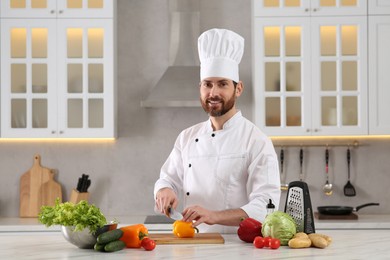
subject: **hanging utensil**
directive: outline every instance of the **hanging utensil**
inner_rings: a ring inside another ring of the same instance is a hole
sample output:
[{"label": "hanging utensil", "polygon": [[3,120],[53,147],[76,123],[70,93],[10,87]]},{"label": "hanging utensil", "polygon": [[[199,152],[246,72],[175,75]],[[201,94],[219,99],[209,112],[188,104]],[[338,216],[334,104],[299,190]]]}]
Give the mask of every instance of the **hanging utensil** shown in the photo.
[{"label": "hanging utensil", "polygon": [[286,182],[286,176],[284,172],[284,151],[283,146],[280,151],[280,160],[281,166],[280,170],[281,182],[281,190],[284,191],[288,190],[288,184]]},{"label": "hanging utensil", "polygon": [[304,176],[303,171],[303,150],[304,149],[300,148],[300,153],[299,157],[300,161],[300,176],[299,174],[300,181],[303,181]]},{"label": "hanging utensil", "polygon": [[349,147],[348,146],[347,152],[347,156],[348,174],[348,180],[345,186],[344,187],[344,195],[349,197],[356,196],[356,191],[353,185],[351,184],[350,179],[350,164],[351,156]]},{"label": "hanging utensil", "polygon": [[323,185],[323,190],[325,194],[329,196],[332,195],[333,191],[331,182],[330,184],[329,181],[329,171],[328,173],[329,165],[329,153],[328,146],[325,151],[325,164],[326,182],[324,186]]}]

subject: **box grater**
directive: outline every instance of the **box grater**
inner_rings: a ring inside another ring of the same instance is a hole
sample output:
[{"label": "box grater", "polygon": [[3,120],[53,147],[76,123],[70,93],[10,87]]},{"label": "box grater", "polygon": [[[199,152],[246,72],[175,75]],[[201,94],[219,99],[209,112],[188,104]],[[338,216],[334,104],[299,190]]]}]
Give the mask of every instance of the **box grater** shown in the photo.
[{"label": "box grater", "polygon": [[308,234],[315,233],[315,228],[310,196],[308,186],[305,182],[299,181],[294,181],[289,183],[288,191],[286,199],[285,209],[285,213],[287,213],[295,220],[297,227],[297,232],[304,232]]}]

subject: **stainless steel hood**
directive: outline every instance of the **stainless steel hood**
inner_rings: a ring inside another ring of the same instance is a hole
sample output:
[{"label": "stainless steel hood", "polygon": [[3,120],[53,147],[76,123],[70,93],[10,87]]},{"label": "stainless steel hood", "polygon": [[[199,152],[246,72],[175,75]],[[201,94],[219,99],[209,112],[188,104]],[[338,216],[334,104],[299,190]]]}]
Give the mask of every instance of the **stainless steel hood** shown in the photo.
[{"label": "stainless steel hood", "polygon": [[157,83],[151,90],[148,95],[141,103],[141,107],[200,107],[199,94],[199,85],[200,69],[197,48],[197,41],[200,31],[200,23],[199,2],[194,0],[170,0],[170,38],[169,61],[169,66],[163,75]]}]

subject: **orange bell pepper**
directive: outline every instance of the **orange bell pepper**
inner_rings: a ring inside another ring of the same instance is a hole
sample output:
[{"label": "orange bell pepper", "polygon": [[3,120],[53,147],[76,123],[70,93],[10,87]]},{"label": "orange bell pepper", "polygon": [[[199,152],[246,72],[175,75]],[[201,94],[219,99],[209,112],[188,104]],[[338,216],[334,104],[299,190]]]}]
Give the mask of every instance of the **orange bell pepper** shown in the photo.
[{"label": "orange bell pepper", "polygon": [[178,220],[173,223],[173,234],[178,237],[181,238],[190,238],[194,237],[195,233],[195,231],[199,232],[199,230],[195,227],[192,226],[192,222],[187,222],[179,220]]},{"label": "orange bell pepper", "polygon": [[142,224],[134,224],[136,225],[125,226],[120,228],[123,232],[123,236],[119,239],[125,242],[127,248],[140,248],[141,246],[141,240],[148,235],[148,229]]}]

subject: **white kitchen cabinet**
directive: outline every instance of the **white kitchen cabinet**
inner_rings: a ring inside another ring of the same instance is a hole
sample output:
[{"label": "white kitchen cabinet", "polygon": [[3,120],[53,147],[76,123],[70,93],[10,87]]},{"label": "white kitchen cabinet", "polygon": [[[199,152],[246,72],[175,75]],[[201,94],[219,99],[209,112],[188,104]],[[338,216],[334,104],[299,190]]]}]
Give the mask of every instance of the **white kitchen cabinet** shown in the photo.
[{"label": "white kitchen cabinet", "polygon": [[254,112],[256,124],[268,135],[279,135],[283,136],[300,135],[339,135],[368,134],[367,101],[367,25],[366,16],[355,16],[337,17],[285,17],[281,18],[259,17],[254,17],[254,62],[253,66],[255,103]]},{"label": "white kitchen cabinet", "polygon": [[286,16],[334,16],[357,15],[365,15],[367,12],[367,0],[253,0],[254,15],[257,16],[265,17]]},{"label": "white kitchen cabinet", "polygon": [[115,0],[1,0],[1,17],[6,18],[82,18],[113,18],[113,12]]},{"label": "white kitchen cabinet", "polygon": [[373,15],[369,17],[369,87],[369,133],[372,135],[388,135],[390,132],[390,118],[389,114],[390,108],[390,84],[389,86],[390,78],[390,15]]},{"label": "white kitchen cabinet", "polygon": [[382,14],[390,14],[390,0],[368,0],[368,13],[369,15]]},{"label": "white kitchen cabinet", "polygon": [[116,136],[116,125],[115,93],[116,89],[115,70],[115,30],[114,19],[109,18],[89,19],[69,19],[53,18],[39,19],[1,18],[1,137],[6,138],[111,138]]}]

